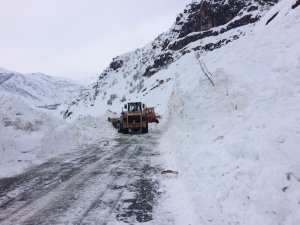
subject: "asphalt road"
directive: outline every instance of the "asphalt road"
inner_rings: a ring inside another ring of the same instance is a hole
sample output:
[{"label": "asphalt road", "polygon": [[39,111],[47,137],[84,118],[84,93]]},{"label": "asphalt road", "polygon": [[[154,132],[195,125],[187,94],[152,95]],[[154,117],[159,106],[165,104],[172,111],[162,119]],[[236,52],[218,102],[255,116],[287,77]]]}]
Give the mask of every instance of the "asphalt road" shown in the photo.
[{"label": "asphalt road", "polygon": [[28,225],[35,224],[122,224],[135,224],[153,221],[153,212],[159,196],[159,176],[160,169],[152,163],[159,154],[155,152],[158,136],[150,133],[143,135],[120,135],[114,139],[103,141],[97,144],[80,149],[76,149],[71,153],[59,156],[31,169],[20,175],[0,180],[0,224],[24,224]]}]

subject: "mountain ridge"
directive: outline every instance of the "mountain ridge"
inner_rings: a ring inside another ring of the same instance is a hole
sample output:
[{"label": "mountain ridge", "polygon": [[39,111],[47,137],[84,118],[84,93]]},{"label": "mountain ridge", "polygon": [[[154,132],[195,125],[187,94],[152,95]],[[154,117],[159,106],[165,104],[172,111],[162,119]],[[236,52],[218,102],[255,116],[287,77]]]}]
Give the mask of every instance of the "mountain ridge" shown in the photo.
[{"label": "mountain ridge", "polygon": [[81,86],[75,83],[62,78],[54,77],[41,73],[35,73],[25,74],[8,70],[2,68],[0,71],[0,90],[3,94],[7,93],[12,94],[19,96],[27,103],[32,106],[41,107],[47,108],[47,106],[52,105],[58,105],[68,101],[79,93]]}]

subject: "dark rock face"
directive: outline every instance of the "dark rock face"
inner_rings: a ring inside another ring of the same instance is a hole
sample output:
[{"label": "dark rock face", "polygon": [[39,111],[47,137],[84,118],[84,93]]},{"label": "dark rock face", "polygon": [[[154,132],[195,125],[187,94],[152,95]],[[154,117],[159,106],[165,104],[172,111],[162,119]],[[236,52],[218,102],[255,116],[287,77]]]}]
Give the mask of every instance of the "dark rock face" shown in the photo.
[{"label": "dark rock face", "polygon": [[[179,50],[183,48],[189,44],[198,40],[211,36],[216,36],[220,34],[235,28],[247,25],[253,23],[257,22],[260,18],[259,16],[252,16],[251,12],[255,11],[259,9],[257,5],[251,4],[251,1],[229,0],[225,5],[225,1],[216,0],[214,1],[205,1],[202,3],[195,3],[191,4],[190,9],[184,11],[184,13],[188,13],[189,15],[186,22],[183,22],[183,14],[181,14],[177,17],[176,22],[177,25],[183,25],[179,31],[178,29],[179,34],[177,42],[171,43],[168,47],[168,49],[173,50]],[[272,5],[278,1],[276,0],[257,0],[257,4],[264,5]],[[209,29],[220,26],[227,24],[229,24],[225,27],[224,27],[219,31],[213,31]],[[193,35],[192,34],[193,32],[197,32]],[[241,14],[242,16],[238,16]]]},{"label": "dark rock face", "polygon": [[185,38],[177,41],[173,43],[168,46],[169,49],[175,51],[175,50],[179,50],[181,49],[190,43],[191,43],[198,40],[211,36],[216,36],[220,33],[216,31],[203,31],[205,32],[198,33],[194,35],[190,36],[188,36]]},{"label": "dark rock face", "polygon": [[[207,51],[212,51],[216,49],[220,48],[225,45],[233,41],[238,39],[239,37],[240,36],[236,35],[231,38],[233,39],[223,39],[221,40],[216,43],[210,43],[203,46],[199,46],[195,48],[191,49],[194,51],[202,50]],[[189,51],[187,52],[183,51],[183,55],[187,53],[189,53]]]},{"label": "dark rock face", "polygon": [[300,5],[300,0],[297,0],[293,6],[292,4],[292,9],[294,9],[298,6]]},{"label": "dark rock face", "polygon": [[174,61],[174,60],[171,53],[169,52],[161,55],[160,56],[160,57],[154,60],[154,64],[153,65],[148,67],[143,75],[144,76],[149,77],[158,71],[156,70],[159,69],[167,65],[168,65]]},{"label": "dark rock face", "polygon": [[123,62],[124,61],[120,60],[113,59],[113,63],[112,61],[109,67],[114,70],[116,70],[122,67],[123,66]]},{"label": "dark rock face", "polygon": [[[185,10],[184,12],[189,14],[187,21],[183,24],[179,34],[179,38],[185,37],[187,35],[193,32],[205,31],[210,29],[210,28],[219,26],[225,24],[234,18],[246,5],[247,1],[243,1],[229,0],[228,4],[224,4],[223,1],[205,1],[198,3],[193,3],[189,10]],[[177,21],[181,22],[181,18],[177,18]]]},{"label": "dark rock face", "polygon": [[[230,30],[256,22],[260,19],[259,13],[257,14],[252,12],[259,10],[259,5],[263,6],[268,5],[273,5],[279,0],[211,0],[207,1],[195,2],[189,5],[176,19],[175,27],[173,32],[177,33],[176,39],[167,39],[160,45],[161,49],[165,52],[169,50],[171,52],[178,51],[183,55],[191,51],[184,48],[191,43],[212,36],[217,36]],[[143,75],[144,76],[149,77],[156,73],[161,68],[166,66],[174,61],[174,57],[169,53],[164,53],[156,58],[153,64],[147,67]],[[225,39],[221,40],[216,43],[211,43],[194,48],[192,50],[203,49],[201,50],[211,51],[216,48],[219,48],[228,43],[238,38],[236,34],[233,38],[226,40]],[[223,26],[219,30],[211,28]]]},{"label": "dark rock face", "polygon": [[257,22],[259,19],[259,17],[254,17],[251,15],[247,15],[243,17],[238,20],[235,21],[229,24],[228,25],[226,28],[222,28],[221,31],[221,33],[223,33],[232,29],[243,26],[253,23]]}]

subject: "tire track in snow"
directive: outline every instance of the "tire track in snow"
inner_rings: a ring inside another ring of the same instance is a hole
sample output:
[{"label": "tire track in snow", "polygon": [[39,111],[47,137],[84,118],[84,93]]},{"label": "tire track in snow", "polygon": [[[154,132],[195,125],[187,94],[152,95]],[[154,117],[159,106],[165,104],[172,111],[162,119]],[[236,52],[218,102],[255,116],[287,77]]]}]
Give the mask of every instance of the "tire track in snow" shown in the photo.
[{"label": "tire track in snow", "polygon": [[154,150],[157,140],[156,136],[146,135],[123,136],[113,139],[115,145],[101,148],[94,146],[87,147],[73,153],[64,155],[32,169],[17,177],[0,180],[0,224],[7,224],[107,224],[117,220],[130,223],[152,221],[152,212],[155,203],[154,199],[158,196],[155,190],[157,186],[152,183],[152,175],[159,172],[150,166],[151,157],[156,154]]},{"label": "tire track in snow", "polygon": [[[50,201],[46,198],[54,192],[59,192],[58,190],[62,191],[63,187],[68,187],[69,183],[71,183],[78,177],[87,169],[90,167],[89,164],[95,162],[97,158],[99,163],[100,162],[112,156],[111,155],[110,151],[103,155],[99,154],[99,157],[94,158],[89,155],[94,153],[100,149],[98,149],[90,153],[86,154],[83,156],[79,155],[79,158],[74,159],[68,162],[71,168],[66,167],[67,171],[64,171],[61,166],[65,166],[64,159],[56,159],[60,161],[53,164],[52,159],[51,161],[41,165],[31,171],[29,171],[23,175],[19,181],[18,176],[10,191],[18,191],[19,186],[25,185],[26,186],[16,197],[9,205],[0,206],[1,211],[0,218],[0,222],[10,217],[21,217],[17,215],[22,214],[22,211],[27,211],[32,212],[36,205],[39,205],[39,202],[43,200]],[[38,179],[38,186],[37,183],[30,181]],[[53,185],[48,186],[52,181]],[[55,172],[51,173],[52,168]],[[102,150],[99,152],[103,154]],[[60,166],[58,162],[62,163]],[[27,178],[29,182],[25,180]],[[32,210],[28,210],[29,207]],[[6,211],[4,210],[9,207]],[[62,169],[62,172],[59,171]],[[23,214],[27,215],[28,213]]]}]

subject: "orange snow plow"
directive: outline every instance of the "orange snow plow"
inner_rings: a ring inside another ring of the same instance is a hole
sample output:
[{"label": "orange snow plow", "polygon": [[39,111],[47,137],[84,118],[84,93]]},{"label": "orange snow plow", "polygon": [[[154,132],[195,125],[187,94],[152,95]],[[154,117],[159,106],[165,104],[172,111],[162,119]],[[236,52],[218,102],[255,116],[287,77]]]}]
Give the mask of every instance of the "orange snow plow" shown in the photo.
[{"label": "orange snow plow", "polygon": [[154,107],[146,107],[148,108],[144,108],[143,113],[145,115],[146,119],[148,122],[149,123],[156,122],[154,123],[159,123],[158,118],[158,117],[155,112],[154,109]]},{"label": "orange snow plow", "polygon": [[142,130],[142,133],[148,133],[148,124],[151,123],[159,123],[158,118],[154,110],[154,107],[145,107],[145,105],[140,102],[131,102],[127,104],[124,107],[127,111],[124,112],[122,108],[122,112],[120,118],[108,118],[108,121],[111,122],[114,127],[118,129],[119,133],[122,133],[127,134],[129,131],[129,129],[133,131],[138,131]]}]

